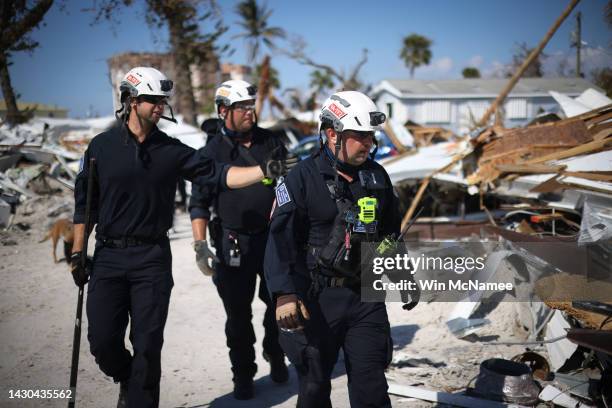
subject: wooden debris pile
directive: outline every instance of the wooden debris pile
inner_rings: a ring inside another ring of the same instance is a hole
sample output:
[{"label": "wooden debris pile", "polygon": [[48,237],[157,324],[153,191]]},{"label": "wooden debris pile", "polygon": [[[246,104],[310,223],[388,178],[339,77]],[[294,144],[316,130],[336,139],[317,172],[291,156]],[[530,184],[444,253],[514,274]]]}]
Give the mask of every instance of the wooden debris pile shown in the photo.
[{"label": "wooden debris pile", "polygon": [[[572,171],[558,161],[599,152],[612,150],[612,104],[578,116],[556,122],[516,129],[505,129],[497,127],[488,128],[472,141],[475,150],[465,159],[475,161],[477,168],[467,177],[468,185],[494,183],[500,179],[511,180],[521,175],[536,174],[550,174],[554,177],[531,191],[538,192],[548,192],[577,186],[571,182],[575,178],[603,182],[612,182],[612,168],[593,171]],[[571,177],[571,181],[563,182],[564,177]],[[586,188],[581,182],[579,188]]]}]

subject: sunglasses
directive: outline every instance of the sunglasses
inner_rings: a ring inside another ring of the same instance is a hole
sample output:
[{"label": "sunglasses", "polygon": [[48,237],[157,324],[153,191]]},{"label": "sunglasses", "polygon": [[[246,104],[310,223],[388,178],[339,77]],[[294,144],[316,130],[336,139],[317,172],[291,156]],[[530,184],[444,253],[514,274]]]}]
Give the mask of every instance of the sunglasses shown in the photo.
[{"label": "sunglasses", "polygon": [[235,105],[232,109],[237,111],[241,113],[244,113],[248,111],[255,111],[255,105]]},{"label": "sunglasses", "polygon": [[139,98],[142,101],[155,105],[164,105],[166,104],[168,99],[166,96],[152,95],[140,95]]},{"label": "sunglasses", "polygon": [[374,139],[374,132],[355,131],[351,130],[348,130],[343,132],[345,136],[354,138],[362,141],[370,138]]}]

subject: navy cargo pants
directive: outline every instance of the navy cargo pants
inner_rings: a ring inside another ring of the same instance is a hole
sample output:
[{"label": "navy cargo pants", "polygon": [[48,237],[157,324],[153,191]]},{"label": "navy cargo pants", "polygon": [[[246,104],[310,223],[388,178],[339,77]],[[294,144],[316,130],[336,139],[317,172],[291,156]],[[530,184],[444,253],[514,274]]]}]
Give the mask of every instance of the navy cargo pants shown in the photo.
[{"label": "navy cargo pants", "polygon": [[361,303],[359,289],[339,288],[324,288],[316,300],[305,298],[311,319],[307,321],[304,331],[289,333],[281,331],[280,342],[288,357],[295,366],[299,379],[299,393],[297,407],[302,408],[323,408],[330,407],[331,375],[338,358],[339,348],[343,349],[348,382],[349,400],[352,407],[390,407],[391,403],[387,393],[388,387],[384,371],[391,361],[392,353],[392,343],[388,318],[384,303]]},{"label": "navy cargo pants", "polygon": [[[225,333],[234,380],[238,378],[244,379],[253,377],[257,370],[254,345],[256,341],[255,333],[252,323],[252,306],[258,275],[260,279],[258,291],[258,296],[266,305],[263,323],[264,328],[263,351],[272,358],[278,358],[284,355],[278,340],[278,330],[275,318],[275,308],[272,304],[268,293],[263,271],[263,261],[267,239],[267,232],[256,234],[238,234],[223,228],[221,237],[215,244],[220,262],[215,264],[215,275],[213,279],[219,295],[222,300],[226,314]],[[236,241],[240,250],[240,266],[231,266],[230,250],[235,249]]]},{"label": "navy cargo pants", "polygon": [[[112,247],[104,246],[98,240],[94,256],[93,271],[89,282],[86,308],[88,320],[88,337],[91,352],[102,371],[117,382],[128,380],[128,407],[157,407],[159,403],[161,368],[161,351],[163,343],[163,333],[166,321],[173,280],[171,271],[172,259],[168,238],[164,238],[155,244],[147,244],[124,247]],[[133,348],[133,357],[126,348],[124,340],[129,320],[130,324],[130,338]]]}]

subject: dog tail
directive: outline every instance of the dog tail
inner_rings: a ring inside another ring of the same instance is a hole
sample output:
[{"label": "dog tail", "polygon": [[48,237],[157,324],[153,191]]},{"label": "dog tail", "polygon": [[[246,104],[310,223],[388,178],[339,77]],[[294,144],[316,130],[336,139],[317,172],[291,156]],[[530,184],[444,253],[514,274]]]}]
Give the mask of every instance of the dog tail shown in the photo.
[{"label": "dog tail", "polygon": [[47,234],[42,240],[38,241],[40,243],[44,242],[50,238],[51,237],[51,233],[50,230]]}]

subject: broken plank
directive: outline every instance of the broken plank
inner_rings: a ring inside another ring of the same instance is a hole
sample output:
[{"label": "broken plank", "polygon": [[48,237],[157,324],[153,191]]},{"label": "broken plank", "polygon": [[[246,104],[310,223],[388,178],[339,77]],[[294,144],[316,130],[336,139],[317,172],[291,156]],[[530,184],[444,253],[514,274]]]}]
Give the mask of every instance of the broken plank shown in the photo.
[{"label": "broken plank", "polygon": [[604,124],[595,126],[589,131],[595,141],[598,140],[602,140],[612,135],[612,122],[609,122]]},{"label": "broken plank", "polygon": [[[585,121],[585,122],[588,128],[589,127],[594,124],[596,124],[602,122],[606,120],[612,119],[612,111],[606,113],[598,115]],[[606,106],[610,108],[611,105]]]},{"label": "broken plank", "polygon": [[551,178],[537,185],[529,190],[530,192],[539,193],[551,193],[566,188],[562,184],[557,181],[558,175],[556,175]]},{"label": "broken plank", "polygon": [[597,181],[612,182],[612,173],[608,172],[563,172],[563,176],[570,176],[577,177]]},{"label": "broken plank", "polygon": [[579,146],[544,156],[520,163],[521,164],[534,164],[541,163],[554,160],[559,160],[592,152],[612,146],[612,140],[604,139],[590,142]]},{"label": "broken plank", "polygon": [[553,166],[535,164],[535,165],[508,164],[507,164],[499,164],[495,167],[503,173],[528,173],[532,174],[547,173],[557,173],[563,170],[568,166],[564,165],[551,165]]}]

